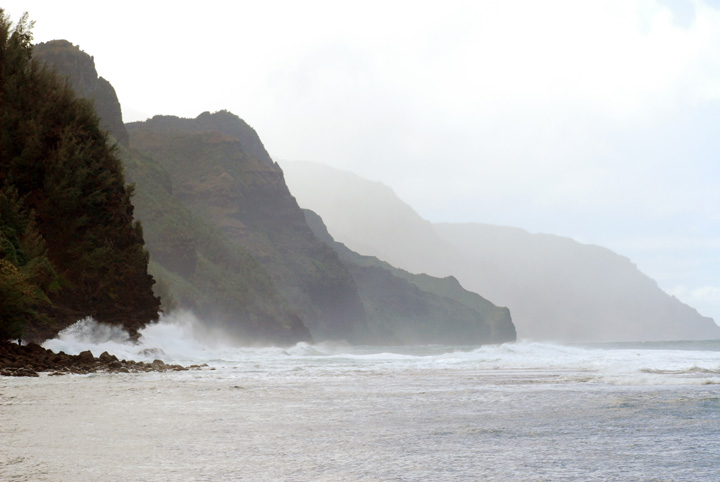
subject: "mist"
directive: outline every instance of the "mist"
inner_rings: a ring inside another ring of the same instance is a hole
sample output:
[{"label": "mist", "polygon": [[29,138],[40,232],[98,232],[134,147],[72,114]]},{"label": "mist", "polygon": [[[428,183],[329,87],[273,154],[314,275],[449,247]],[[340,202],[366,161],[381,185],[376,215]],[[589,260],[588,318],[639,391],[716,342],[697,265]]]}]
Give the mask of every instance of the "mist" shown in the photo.
[{"label": "mist", "polygon": [[713,339],[720,336],[720,328],[709,318],[700,316],[696,310],[664,292],[629,259],[600,246],[584,244],[566,237],[544,234],[534,234],[519,228],[476,223],[431,223],[424,220],[385,185],[315,163],[287,162],[283,164],[288,184],[301,205],[317,212],[323,217],[331,234],[339,241],[363,254],[376,256],[406,270],[438,276],[455,276],[465,288],[478,293],[492,302],[509,308],[520,339],[566,342],[602,342],[693,339]]}]

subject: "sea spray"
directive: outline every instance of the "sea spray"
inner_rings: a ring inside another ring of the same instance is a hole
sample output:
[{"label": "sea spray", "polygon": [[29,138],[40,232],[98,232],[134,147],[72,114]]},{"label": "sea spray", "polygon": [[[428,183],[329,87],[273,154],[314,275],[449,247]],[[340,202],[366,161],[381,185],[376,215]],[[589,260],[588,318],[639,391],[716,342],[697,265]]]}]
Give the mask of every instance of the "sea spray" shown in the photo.
[{"label": "sea spray", "polygon": [[77,354],[88,349],[96,355],[106,351],[122,359],[145,361],[161,358],[166,361],[179,362],[189,362],[217,358],[223,353],[233,349],[230,345],[221,341],[222,336],[204,329],[201,323],[190,311],[177,311],[167,315],[163,315],[157,323],[150,324],[140,331],[141,336],[137,342],[131,340],[129,334],[120,327],[100,323],[90,317],[82,319],[60,332],[56,338],[44,342],[43,346],[57,352],[62,351],[68,354]]},{"label": "sea spray", "polygon": [[83,319],[60,333],[57,338],[44,342],[46,348],[71,354],[89,350],[96,356],[106,351],[122,359],[148,362],[158,358],[171,363],[190,364],[207,363],[214,367],[236,370],[249,366],[258,371],[282,371],[301,370],[306,372],[333,370],[343,367],[348,370],[361,372],[383,370],[390,372],[396,371],[433,370],[522,373],[527,374],[551,371],[562,376],[557,380],[572,379],[587,382],[623,385],[720,384],[720,342],[697,342],[699,349],[693,351],[691,343],[681,350],[666,344],[656,345],[638,344],[579,346],[532,342],[528,341],[499,345],[471,346],[423,345],[409,346],[356,346],[335,342],[310,344],[302,342],[290,347],[255,347],[234,343],[219,329],[210,330],[189,311],[175,311],[141,330],[141,337],[136,343],[120,328],[101,324],[90,318]]}]

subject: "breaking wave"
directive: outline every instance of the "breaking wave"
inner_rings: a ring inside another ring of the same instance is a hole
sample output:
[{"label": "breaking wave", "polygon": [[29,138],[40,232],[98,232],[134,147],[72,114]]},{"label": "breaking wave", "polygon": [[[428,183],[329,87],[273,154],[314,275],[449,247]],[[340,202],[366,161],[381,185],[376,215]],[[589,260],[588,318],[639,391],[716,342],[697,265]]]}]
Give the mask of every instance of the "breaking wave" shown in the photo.
[{"label": "breaking wave", "polygon": [[159,358],[167,362],[184,364],[205,363],[217,368],[281,371],[287,370],[320,371],[333,370],[390,372],[400,370],[472,370],[485,373],[514,373],[529,380],[534,378],[545,383],[556,382],[608,383],[623,385],[708,384],[720,383],[720,351],[710,349],[715,345],[720,350],[720,343],[699,342],[696,350],[691,343],[682,344],[682,349],[666,344],[639,344],[577,346],[532,342],[520,342],[500,345],[474,346],[421,345],[415,346],[353,346],[343,343],[301,343],[288,347],[258,347],[238,346],[220,331],[209,331],[191,312],[179,311],[162,317],[159,321],[142,329],[140,340],[134,343],[122,328],[100,324],[91,318],[81,320],[59,333],[58,337],[43,343],[46,348],[74,355],[88,349],[96,356],[106,351],[122,359],[141,361],[150,361]]}]

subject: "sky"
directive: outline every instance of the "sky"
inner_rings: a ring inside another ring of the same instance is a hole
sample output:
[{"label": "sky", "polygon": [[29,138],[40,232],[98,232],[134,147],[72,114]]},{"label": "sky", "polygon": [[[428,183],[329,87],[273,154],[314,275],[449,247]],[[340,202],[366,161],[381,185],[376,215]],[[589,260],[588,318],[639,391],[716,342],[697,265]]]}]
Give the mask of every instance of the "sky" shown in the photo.
[{"label": "sky", "polygon": [[720,134],[720,0],[648,0],[346,1],[245,1],[161,2],[127,0],[123,2],[9,0],[0,3],[14,21],[26,10],[35,22],[35,41],[66,38],[94,57],[98,73],[112,83],[122,104],[125,121],[141,120],[159,114],[194,117],[204,111],[231,110],[255,128],[275,161],[304,160],[325,163],[389,185],[426,220],[441,222],[484,222],[567,236],[585,243],[600,244],[628,257],[665,290],[720,322]]}]

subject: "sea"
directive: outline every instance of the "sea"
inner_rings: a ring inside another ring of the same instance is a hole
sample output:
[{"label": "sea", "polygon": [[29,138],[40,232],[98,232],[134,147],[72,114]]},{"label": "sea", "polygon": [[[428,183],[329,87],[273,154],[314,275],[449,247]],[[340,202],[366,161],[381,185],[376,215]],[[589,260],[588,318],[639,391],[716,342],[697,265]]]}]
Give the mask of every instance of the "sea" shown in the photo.
[{"label": "sea", "polygon": [[44,346],[72,354],[89,349],[97,356],[106,350],[120,358],[204,366],[190,371],[116,374],[105,373],[29,378],[0,377],[0,481],[145,481],[149,482],[226,481],[720,481],[720,340],[572,345],[524,341],[492,346],[352,346],[342,343],[299,344],[289,347],[238,347],[226,342],[221,334],[199,334],[197,321],[188,313],[171,316],[145,329],[140,344],[129,343],[125,333],[83,319]]}]

